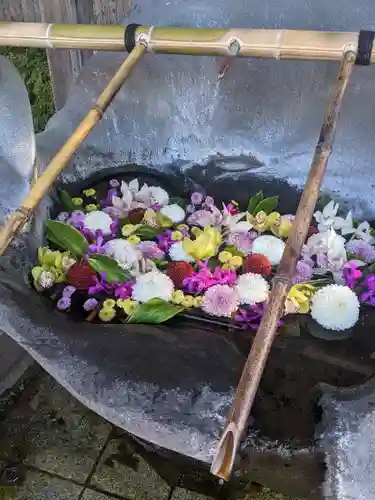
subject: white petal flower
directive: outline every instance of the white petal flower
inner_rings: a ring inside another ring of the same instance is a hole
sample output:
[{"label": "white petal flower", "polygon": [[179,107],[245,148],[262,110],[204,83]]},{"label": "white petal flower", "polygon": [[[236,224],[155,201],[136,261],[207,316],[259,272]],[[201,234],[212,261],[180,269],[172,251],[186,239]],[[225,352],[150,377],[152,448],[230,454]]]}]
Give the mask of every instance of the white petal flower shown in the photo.
[{"label": "white petal flower", "polygon": [[158,298],[167,301],[171,300],[174,289],[174,285],[171,279],[166,275],[157,270],[158,271],[152,271],[137,277],[132,292],[132,299],[142,303],[154,298]]},{"label": "white petal flower", "polygon": [[111,225],[113,221],[111,217],[106,213],[102,211],[93,211],[87,214],[86,214],[83,222],[85,227],[94,234],[98,230],[102,231],[105,235],[111,233]]},{"label": "white petal flower", "polygon": [[330,285],[319,290],[312,298],[311,311],[311,316],[321,325],[325,328],[338,331],[345,330],[354,326],[358,320],[359,316],[359,301],[355,293],[348,286]]},{"label": "white petal flower", "polygon": [[271,264],[272,265],[277,265],[279,264],[283,254],[285,246],[285,243],[280,239],[274,236],[270,235],[263,235],[256,238],[253,242],[251,252],[257,254],[261,254],[267,257]]},{"label": "white petal flower", "polygon": [[335,217],[333,224],[333,229],[337,230],[341,230],[341,234],[344,236],[355,232],[355,227],[354,229],[353,224],[352,211],[349,211],[345,219],[340,217]]},{"label": "white petal flower", "polygon": [[139,191],[136,195],[137,200],[144,203],[149,207],[156,204],[163,206],[169,204],[169,196],[167,192],[163,189],[159,187],[153,186],[148,186],[147,184],[143,184],[143,185]]},{"label": "white petal flower", "polygon": [[131,245],[128,241],[124,239],[119,238],[108,241],[106,245],[106,255],[115,259],[118,261],[120,265],[126,269],[132,269],[141,257],[142,255],[140,251],[135,246]]},{"label": "white petal flower", "polygon": [[177,243],[173,243],[169,249],[169,255],[172,261],[178,261],[193,262],[194,258],[186,253],[183,247],[183,246],[182,242],[175,242]]},{"label": "white petal flower", "polygon": [[185,217],[185,211],[177,204],[170,204],[172,205],[167,205],[161,208],[160,213],[165,216],[172,220],[173,223],[177,224],[183,221]]},{"label": "white petal flower", "polygon": [[354,233],[354,237],[357,237],[358,239],[362,239],[368,243],[373,243],[374,239],[372,235],[371,234],[371,229],[370,225],[367,221],[363,221],[365,222],[360,223],[358,227],[355,229]]},{"label": "white petal flower", "polygon": [[253,305],[254,304],[263,302],[267,300],[269,295],[269,285],[267,281],[259,274],[251,273],[246,273],[239,276],[236,283],[236,290],[239,297],[240,303]]},{"label": "white petal flower", "polygon": [[229,230],[229,232],[247,232],[251,230],[252,226],[251,222],[241,220],[247,215],[247,212],[240,213],[232,215],[223,203],[223,214],[221,223],[223,227]]},{"label": "white petal flower", "polygon": [[318,223],[318,227],[319,231],[323,232],[328,230],[333,227],[334,222],[336,217],[339,206],[339,204],[336,204],[332,199],[324,208],[322,212],[318,211],[314,213],[314,217],[317,223]]},{"label": "white petal flower", "polygon": [[137,178],[134,178],[128,185],[128,187],[134,197],[138,192],[139,190],[139,182]]}]

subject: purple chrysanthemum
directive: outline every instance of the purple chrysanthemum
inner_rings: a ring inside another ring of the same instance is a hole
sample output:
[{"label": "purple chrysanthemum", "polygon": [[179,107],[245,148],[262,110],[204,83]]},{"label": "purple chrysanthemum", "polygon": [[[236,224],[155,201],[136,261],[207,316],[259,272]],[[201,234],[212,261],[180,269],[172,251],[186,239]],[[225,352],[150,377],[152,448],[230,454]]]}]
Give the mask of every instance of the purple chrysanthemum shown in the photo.
[{"label": "purple chrysanthemum", "polygon": [[94,298],[90,298],[86,300],[83,305],[84,310],[88,312],[91,311],[96,308],[98,304],[98,300]]},{"label": "purple chrysanthemum", "polygon": [[293,284],[301,283],[309,281],[312,279],[313,273],[312,267],[311,263],[305,260],[301,260],[297,262],[296,271],[296,273],[293,279]]},{"label": "purple chrysanthemum", "polygon": [[76,290],[76,288],[75,287],[71,285],[68,285],[63,289],[62,296],[66,298],[71,298],[71,297]]},{"label": "purple chrysanthemum", "polygon": [[201,204],[203,199],[203,195],[201,193],[197,192],[193,192],[191,195],[191,203],[194,205],[199,205]]},{"label": "purple chrysanthemum", "polygon": [[229,234],[227,241],[229,244],[235,246],[237,250],[238,250],[246,255],[248,255],[251,251],[254,239],[259,235],[252,231],[248,232],[240,231],[236,231]]},{"label": "purple chrysanthemum", "polygon": [[61,297],[57,303],[57,308],[62,311],[65,310],[69,309],[69,308],[71,305],[71,298],[69,297],[64,297],[63,295],[62,299]]},{"label": "purple chrysanthemum", "polygon": [[375,248],[364,240],[357,239],[353,239],[346,244],[346,249],[349,254],[354,255],[363,260],[367,263],[371,263],[375,262]]},{"label": "purple chrysanthemum", "polygon": [[206,291],[203,297],[202,308],[207,314],[219,317],[230,317],[237,309],[239,305],[239,299],[235,290],[227,285],[215,285]]}]

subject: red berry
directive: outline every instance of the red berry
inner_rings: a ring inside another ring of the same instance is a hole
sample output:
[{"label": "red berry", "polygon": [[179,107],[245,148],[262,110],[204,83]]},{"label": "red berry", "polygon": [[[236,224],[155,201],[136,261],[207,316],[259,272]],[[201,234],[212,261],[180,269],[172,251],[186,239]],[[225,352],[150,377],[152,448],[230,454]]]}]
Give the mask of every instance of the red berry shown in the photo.
[{"label": "red berry", "polygon": [[94,278],[97,274],[87,263],[83,262],[78,262],[71,266],[67,273],[67,279],[68,283],[74,286],[78,290],[88,290],[88,288],[94,284]]},{"label": "red berry", "polygon": [[267,257],[263,255],[259,254],[249,254],[245,259],[243,265],[243,270],[245,273],[252,272],[250,273],[260,274],[264,276],[269,276],[271,273],[271,264]]},{"label": "red berry", "polygon": [[167,267],[166,274],[170,277],[174,284],[178,288],[183,288],[184,284],[183,282],[185,278],[192,276],[195,272],[193,267],[190,263],[182,261],[172,261],[174,262],[169,262]]}]

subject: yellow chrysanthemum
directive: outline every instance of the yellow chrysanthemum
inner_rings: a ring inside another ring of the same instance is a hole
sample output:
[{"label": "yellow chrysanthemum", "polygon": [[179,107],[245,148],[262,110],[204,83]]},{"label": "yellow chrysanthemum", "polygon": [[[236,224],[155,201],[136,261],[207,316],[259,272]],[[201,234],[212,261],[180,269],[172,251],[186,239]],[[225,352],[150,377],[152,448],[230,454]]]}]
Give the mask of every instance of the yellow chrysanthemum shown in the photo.
[{"label": "yellow chrysanthemum", "polygon": [[183,300],[182,303],[183,306],[187,308],[190,308],[194,306],[194,297],[187,295],[186,295]]},{"label": "yellow chrysanthemum", "polygon": [[103,308],[114,308],[116,304],[116,301],[112,299],[108,299],[103,302]]},{"label": "yellow chrysanthemum", "polygon": [[218,258],[220,262],[224,264],[229,262],[232,258],[232,254],[230,252],[226,251],[223,251],[219,253]]},{"label": "yellow chrysanthemum", "polygon": [[139,307],[139,303],[129,298],[130,299],[118,299],[117,302],[117,306],[121,308],[125,313],[126,314],[130,316]]},{"label": "yellow chrysanthemum", "polygon": [[183,238],[183,234],[179,231],[173,231],[171,234],[171,239],[174,241],[181,241]]},{"label": "yellow chrysanthemum", "polygon": [[76,206],[81,206],[83,203],[83,199],[79,197],[74,197],[76,198],[72,198],[72,203]]},{"label": "yellow chrysanthemum", "polygon": [[96,192],[96,190],[91,188],[89,189],[83,190],[82,194],[83,193],[86,197],[91,197],[95,196]]},{"label": "yellow chrysanthemum", "polygon": [[183,302],[184,298],[185,297],[183,292],[181,290],[177,290],[172,293],[172,302],[175,304],[180,304]]},{"label": "yellow chrysanthemum", "polygon": [[194,307],[198,308],[201,307],[203,301],[203,297],[198,296],[200,297],[195,297],[194,300]]},{"label": "yellow chrysanthemum", "polygon": [[140,243],[141,239],[136,235],[133,235],[129,236],[127,240],[130,244],[134,245],[138,245],[136,244]]},{"label": "yellow chrysanthemum", "polygon": [[99,314],[98,315],[100,320],[104,322],[108,322],[110,321],[115,317],[116,313],[116,312],[114,308],[107,308],[103,307],[99,312]]},{"label": "yellow chrysanthemum", "polygon": [[98,205],[94,204],[88,204],[87,206],[86,204],[85,211],[88,212],[92,212],[97,210],[98,209]]}]

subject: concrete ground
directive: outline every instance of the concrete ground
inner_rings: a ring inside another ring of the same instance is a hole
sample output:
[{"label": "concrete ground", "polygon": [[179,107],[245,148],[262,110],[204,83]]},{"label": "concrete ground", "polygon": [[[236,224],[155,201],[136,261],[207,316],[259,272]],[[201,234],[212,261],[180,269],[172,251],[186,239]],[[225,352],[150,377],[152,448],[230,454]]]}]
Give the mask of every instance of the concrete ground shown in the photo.
[{"label": "concrete ground", "polygon": [[[137,500],[207,500],[212,497],[196,494],[180,487],[178,483],[172,486],[156,473],[140,455],[129,446],[129,438],[106,421],[82,405],[49,376],[43,373],[37,374],[32,383],[27,384],[19,397],[14,397],[0,414],[0,500],[107,500],[114,499]],[[286,500],[286,497],[259,488],[245,496],[246,500]]]}]

